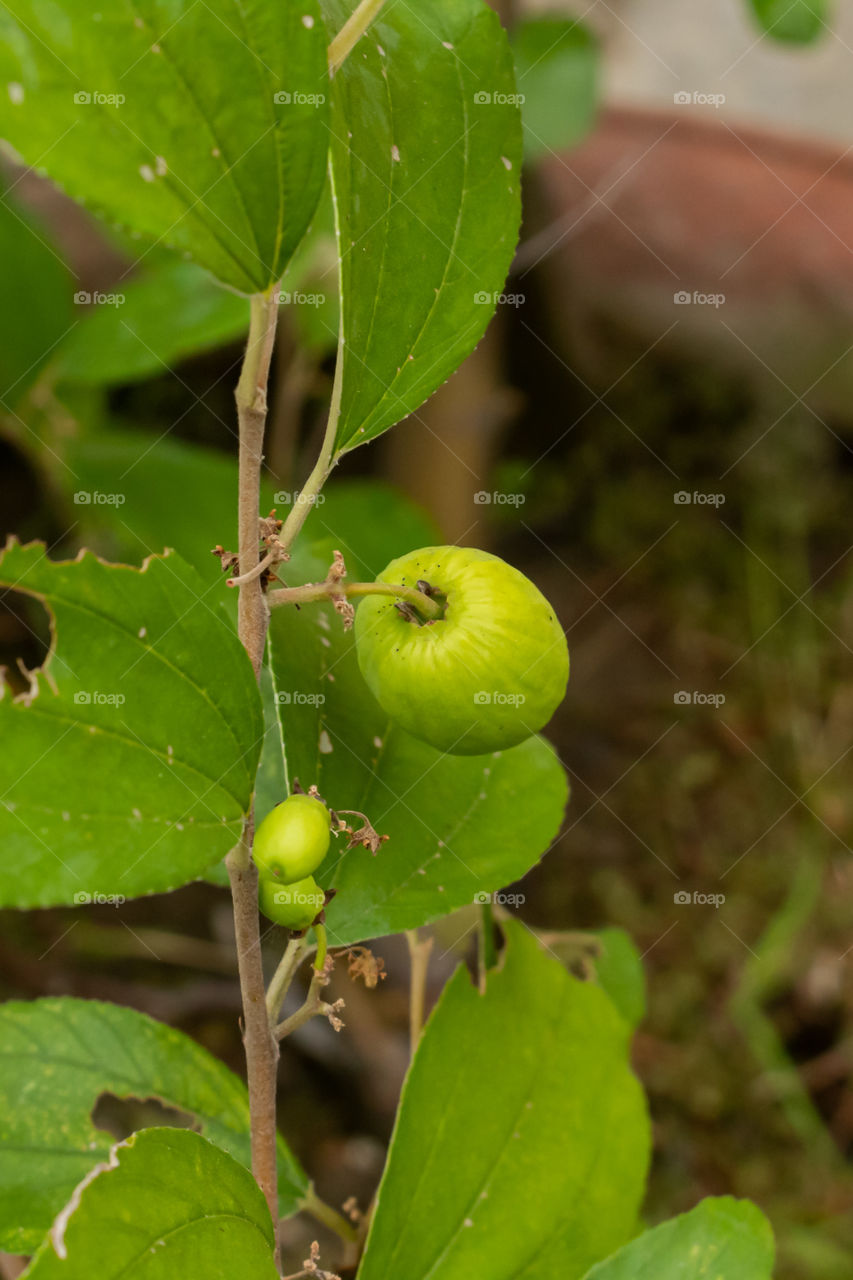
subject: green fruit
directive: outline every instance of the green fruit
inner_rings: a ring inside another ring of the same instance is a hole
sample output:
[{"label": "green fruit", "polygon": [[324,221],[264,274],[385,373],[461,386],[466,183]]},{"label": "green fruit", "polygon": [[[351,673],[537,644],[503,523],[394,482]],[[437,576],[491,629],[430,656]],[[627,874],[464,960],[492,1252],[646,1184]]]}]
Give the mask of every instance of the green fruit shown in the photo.
[{"label": "green fruit", "polygon": [[325,895],[311,876],[285,886],[276,879],[262,875],[259,884],[259,899],[261,911],[272,921],[295,931],[308,929],[324,905]]},{"label": "green fruit", "polygon": [[284,884],[308,877],[323,861],[330,845],[330,814],[325,805],[313,796],[295,793],[273,809],[265,818],[256,831],[253,849],[253,858],[261,874],[276,878]]},{"label": "green fruit", "polygon": [[443,607],[442,617],[424,622],[399,610],[391,596],[373,595],[363,598],[356,613],[355,632],[358,660],[364,678],[384,711],[409,733],[443,751],[458,754],[480,754],[515,745],[543,727],[564,697],[570,662],[565,636],[547,599],[522,573],[493,555],[474,549],[445,546],[425,548],[391,562],[377,580],[414,588],[422,579]]}]

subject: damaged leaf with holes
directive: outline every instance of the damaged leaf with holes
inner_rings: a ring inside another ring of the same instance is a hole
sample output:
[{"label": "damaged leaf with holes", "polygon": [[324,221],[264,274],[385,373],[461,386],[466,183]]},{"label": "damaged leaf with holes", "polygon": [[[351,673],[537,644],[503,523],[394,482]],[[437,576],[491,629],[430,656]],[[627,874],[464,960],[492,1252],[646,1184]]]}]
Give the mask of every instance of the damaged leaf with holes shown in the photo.
[{"label": "damaged leaf with holes", "polygon": [[32,676],[30,691],[15,698],[7,686],[0,704],[0,738],[16,747],[0,754],[0,839],[4,852],[0,883],[0,905],[23,907],[84,903],[102,898],[117,900],[173,888],[199,877],[237,842],[250,801],[263,732],[261,703],[249,661],[223,608],[206,600],[204,583],[177,555],[150,558],[141,570],[105,563],[89,552],[65,563],[48,560],[43,545],[10,543],[0,557],[0,585],[43,602],[52,617],[53,641],[43,668]]},{"label": "damaged leaf with holes", "polygon": [[90,1280],[95,1259],[99,1280],[122,1280],[134,1271],[152,1280],[277,1280],[278,1272],[273,1260],[274,1228],[264,1197],[248,1170],[202,1136],[186,1130],[151,1128],[136,1134],[112,1148],[108,1156],[77,1188],[27,1269],[26,1276],[34,1280]]},{"label": "damaged leaf with holes", "polygon": [[[113,1140],[93,1115],[100,1095],[157,1100],[186,1114],[187,1122],[241,1163],[250,1166],[248,1094],[243,1082],[188,1036],[137,1011],[112,1004],[66,997],[7,1002],[0,1007],[0,1249],[19,1254],[33,1252],[79,1181],[107,1156]],[[279,1191],[282,1216],[295,1213],[308,1181],[283,1141],[279,1138]]]}]

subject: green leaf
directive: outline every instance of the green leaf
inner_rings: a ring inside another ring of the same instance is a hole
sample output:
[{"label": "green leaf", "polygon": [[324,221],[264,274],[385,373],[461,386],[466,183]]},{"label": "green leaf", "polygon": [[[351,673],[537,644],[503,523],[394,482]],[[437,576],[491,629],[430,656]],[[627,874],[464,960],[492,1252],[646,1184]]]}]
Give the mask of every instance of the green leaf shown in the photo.
[{"label": "green leaf", "polygon": [[529,1280],[544,1275],[576,1280],[595,1261],[632,1234],[643,1192],[649,1149],[649,1127],[642,1090],[628,1067],[628,1029],[601,991],[568,975],[519,924],[507,926],[507,948],[499,968],[488,973],[486,995],[478,993],[463,966],[449,983],[429,1021],[406,1081],[359,1280],[389,1280],[404,1273],[408,1280],[462,1280],[478,1275],[494,1280]]},{"label": "green leaf", "polygon": [[243,292],[263,291],[279,278],[308,224],[324,182],[327,146],[326,34],[315,0],[220,0],[215,7],[190,0],[116,0],[95,10],[80,0],[12,0],[0,10],[0,76],[6,89],[0,97],[0,131],[32,166],[43,166],[51,178],[112,221],[183,251],[225,283]]},{"label": "green leaf", "polygon": [[[70,442],[65,453],[71,469],[67,482],[74,492],[104,495],[119,491],[122,502],[74,502],[71,509],[80,523],[76,531],[88,545],[94,540],[105,553],[140,563],[146,556],[159,554],[172,547],[202,575],[211,603],[229,598],[219,563],[210,553],[217,543],[236,549],[237,461],[226,454],[165,436],[154,436],[138,431],[102,431]],[[261,501],[272,500],[268,491]]]},{"label": "green leaf", "polygon": [[606,1260],[589,1270],[586,1280],[690,1280],[707,1277],[711,1280],[771,1280],[775,1248],[771,1228],[763,1214],[751,1202],[722,1197],[705,1199],[691,1211],[644,1233]]},{"label": "green leaf", "polygon": [[[417,740],[389,721],[360,675],[351,632],[346,633],[331,605],[313,604],[297,613],[291,606],[274,609],[270,632],[271,663],[290,779],[317,786],[331,807],[365,812],[376,829],[391,838],[376,855],[361,846],[343,854],[343,843],[335,841],[316,878],[325,887],[335,887],[339,894],[326,910],[330,938],[337,946],[418,926],[448,913],[521,877],[548,847],[559,829],[567,797],[567,780],[556,756],[546,741],[535,737],[508,751],[468,757],[446,755]],[[332,555],[329,541],[327,558],[317,557],[307,578],[321,580]]]},{"label": "green leaf", "polygon": [[[495,13],[479,0],[422,0],[416,5],[388,5],[334,77],[331,161],[340,247],[343,344],[340,351],[341,409],[335,448],[342,452],[370,440],[417,408],[455,369],[481,338],[502,288],[514,250],[520,217],[521,133],[510,50]],[[350,13],[347,0],[324,0],[330,27],[338,30]]]},{"label": "green leaf", "polygon": [[273,1225],[263,1195],[248,1170],[201,1136],[187,1130],[154,1128],[145,1130],[114,1146],[107,1162],[96,1167],[89,1179],[80,1184],[24,1275],[30,1280],[90,1280],[96,1263],[99,1280],[123,1280],[130,1274],[155,1280],[277,1280],[278,1274],[273,1261]]},{"label": "green leaf", "polygon": [[40,544],[22,546],[12,541],[0,557],[0,584],[43,600],[53,616],[54,645],[27,698],[0,700],[0,740],[11,745],[0,754],[0,840],[4,853],[0,902],[20,908],[82,901],[97,894],[127,897],[173,888],[199,876],[236,843],[250,799],[263,731],[260,699],[248,659],[227,617],[195,572],[178,557],[152,558],[142,570],[104,563],[88,552],[72,562],[51,562]]},{"label": "green leaf", "polygon": [[521,21],[514,30],[512,39],[518,89],[523,96],[522,113],[525,159],[531,161],[546,153],[559,151],[577,144],[587,135],[593,126],[598,99],[599,53],[597,42],[588,28],[581,23],[558,16],[544,15]]},{"label": "green leaf", "polygon": [[601,950],[594,962],[594,968],[599,982],[632,1029],[636,1028],[645,1017],[646,1009],[645,978],[640,955],[629,936],[624,930],[616,928],[605,928],[592,935],[599,940]]},{"label": "green leaf", "polygon": [[71,276],[45,230],[29,213],[18,208],[6,193],[0,201],[0,267],[6,300],[13,300],[0,310],[0,403],[11,410],[33,382],[57,345],[73,326]]},{"label": "green leaf", "polygon": [[827,0],[750,0],[751,7],[761,26],[772,36],[779,41],[804,44],[813,42],[827,26],[829,11]]},{"label": "green leaf", "polygon": [[114,305],[105,301],[82,312],[81,319],[60,349],[54,371],[57,378],[83,384],[106,385],[136,381],[162,373],[183,359],[241,337],[248,331],[249,309],[246,299],[220,287],[206,272],[191,263],[168,261],[157,268],[118,286],[107,296],[122,299]]},{"label": "green leaf", "polygon": [[[107,1156],[114,1139],[94,1126],[90,1113],[101,1094],[110,1093],[122,1098],[156,1098],[195,1117],[201,1133],[250,1168],[248,1093],[242,1081],[186,1035],[131,1009],[105,1003],[67,998],[51,998],[30,1002],[8,1002],[0,1007],[0,1248],[16,1254],[33,1252],[79,1181]],[[279,1139],[280,1200],[282,1216],[296,1212],[308,1181],[283,1141]]]}]

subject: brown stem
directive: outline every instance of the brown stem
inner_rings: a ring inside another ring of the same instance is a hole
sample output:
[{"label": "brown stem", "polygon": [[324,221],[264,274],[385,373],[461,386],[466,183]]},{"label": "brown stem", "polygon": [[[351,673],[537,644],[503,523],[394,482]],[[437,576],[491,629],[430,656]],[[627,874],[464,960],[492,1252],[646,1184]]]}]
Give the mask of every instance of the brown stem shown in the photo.
[{"label": "brown stem", "polygon": [[[252,1171],[266,1199],[274,1223],[278,1221],[276,1129],[276,1082],[279,1051],[267,1017],[259,925],[257,871],[250,857],[254,828],[253,805],[246,819],[240,843],[229,854],[226,861],[232,893],[239,974],[243,1008],[243,1039],[246,1056],[251,1123]],[[259,492],[267,402],[266,391],[274,341],[277,308],[272,289],[267,294],[252,296],[248,345],[236,392],[239,426],[239,574],[248,574],[259,562]],[[258,577],[240,587],[238,606],[238,632],[258,678],[262,664],[269,616]],[[275,1256],[279,1268],[278,1247]]]},{"label": "brown stem", "polygon": [[[239,427],[239,576],[243,577],[256,568],[259,562],[259,494],[267,404],[267,386],[275,336],[277,305],[272,291],[251,298],[251,322],[247,349],[236,393]],[[258,677],[262,665],[268,620],[268,612],[259,581],[253,579],[240,592],[238,606],[238,631]]]}]

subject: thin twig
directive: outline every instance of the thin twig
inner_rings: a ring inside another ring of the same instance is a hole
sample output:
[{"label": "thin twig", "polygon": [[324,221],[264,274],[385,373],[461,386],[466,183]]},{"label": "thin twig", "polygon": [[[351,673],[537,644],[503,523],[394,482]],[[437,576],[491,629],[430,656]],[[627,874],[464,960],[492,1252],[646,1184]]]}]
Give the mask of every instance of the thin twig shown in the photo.
[{"label": "thin twig", "polygon": [[309,1183],[308,1190],[300,1203],[303,1210],[308,1213],[348,1243],[356,1243],[360,1237],[357,1226],[338,1211],[324,1201],[317,1195],[313,1183]]},{"label": "thin twig", "polygon": [[481,909],[478,936],[478,985],[482,994],[486,991],[488,970],[494,967],[497,962],[497,953],[494,940],[494,918],[491,901],[481,904]]},{"label": "thin twig", "polygon": [[265,570],[272,567],[281,561],[277,548],[270,548],[261,560],[251,569],[244,573],[227,579],[226,583],[227,587],[239,587],[246,586],[262,576]]},{"label": "thin twig", "polygon": [[[253,808],[246,819],[240,843],[229,854],[226,861],[232,893],[239,974],[243,1008],[243,1039],[246,1056],[251,1123],[252,1171],[266,1199],[273,1221],[278,1220],[276,1128],[276,1083],[279,1049],[267,1018],[259,927],[257,871],[250,857],[254,830]],[[246,575],[259,563],[259,494],[267,400],[266,393],[278,311],[272,288],[265,294],[252,296],[249,338],[236,394],[239,425],[239,574]],[[240,588],[238,604],[238,631],[257,678],[261,673],[269,614],[258,578]],[[274,1255],[279,1268],[278,1247]]]},{"label": "thin twig", "polygon": [[341,405],[343,368],[343,342],[339,339],[334,380],[329,412],[320,453],[313,469],[300,492],[298,502],[294,502],[286,519],[278,540],[280,545],[285,551],[289,551],[314,503],[313,499],[319,494],[336,460],[335,445]]},{"label": "thin twig", "polygon": [[329,72],[333,75],[342,64],[353,48],[383,7],[384,0],[361,0],[361,2],[328,46],[328,60]]},{"label": "thin twig", "polygon": [[343,1010],[344,1002],[340,999],[331,1004],[322,999],[322,993],[328,981],[327,974],[314,969],[306,1000],[300,1009],[283,1021],[275,1028],[274,1035],[278,1041],[285,1038],[316,1016],[326,1016],[336,1030],[340,1030],[343,1025],[338,1015]]},{"label": "thin twig", "polygon": [[429,960],[434,943],[432,935],[421,939],[416,930],[406,930],[406,936],[411,960],[410,977],[410,1050],[413,1057],[418,1046],[424,1022],[425,999]]}]

